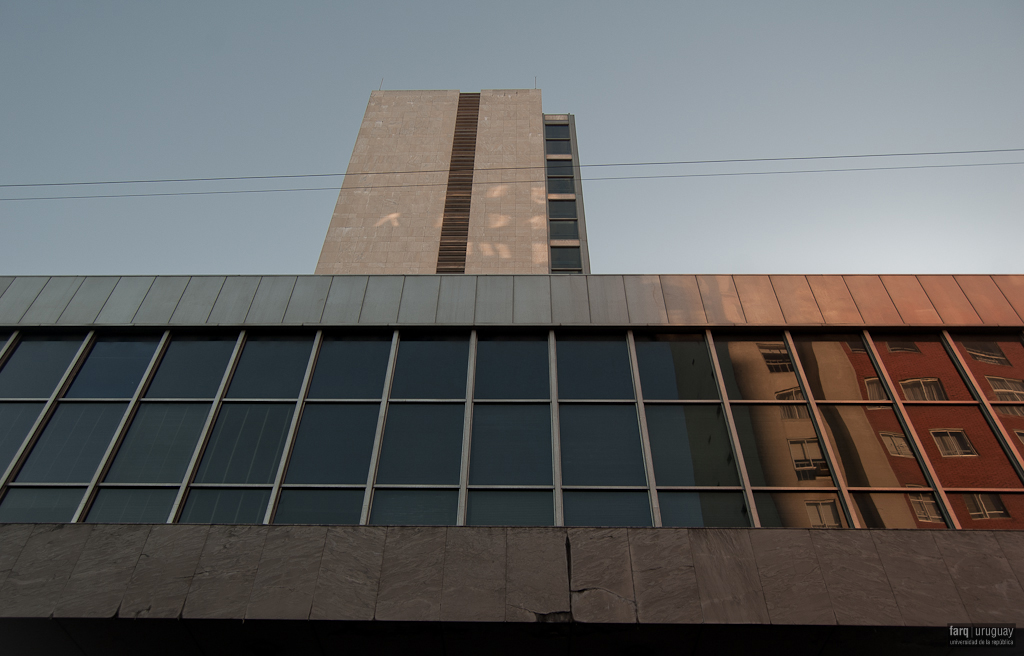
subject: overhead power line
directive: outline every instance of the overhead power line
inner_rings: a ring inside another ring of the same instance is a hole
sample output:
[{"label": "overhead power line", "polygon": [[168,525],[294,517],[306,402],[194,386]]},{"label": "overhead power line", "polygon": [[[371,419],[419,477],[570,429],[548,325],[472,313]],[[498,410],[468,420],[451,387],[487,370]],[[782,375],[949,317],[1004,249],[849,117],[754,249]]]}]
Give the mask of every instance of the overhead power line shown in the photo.
[{"label": "overhead power line", "polygon": [[[920,152],[787,157],[693,160],[580,164],[580,168],[716,164],[825,160],[871,158],[935,156],[1024,152],[1024,148]],[[198,182],[223,181],[263,180],[378,175],[445,173],[450,169],[332,173],[291,174],[252,176],[231,176],[126,180],[34,183],[8,183],[0,184],[1,188],[69,186]],[[544,169],[547,165],[539,166],[478,168],[474,171],[528,170]]]},{"label": "overhead power line", "polygon": [[[828,169],[814,169],[775,171],[731,172],[625,176],[582,178],[581,181],[599,181],[687,178],[744,176],[873,171],[978,167],[1022,165],[1024,161],[1008,162],[897,166],[885,167],[867,167]],[[322,191],[340,191],[338,185],[328,187],[313,187],[245,190],[221,190],[116,194],[49,196],[0,198],[0,202],[5,201],[18,201],[150,197],[266,193]],[[393,188],[436,187],[446,186],[446,183],[379,185],[345,187],[345,191]],[[516,184],[539,184],[541,180],[526,181],[489,182],[473,181],[473,185]]]}]

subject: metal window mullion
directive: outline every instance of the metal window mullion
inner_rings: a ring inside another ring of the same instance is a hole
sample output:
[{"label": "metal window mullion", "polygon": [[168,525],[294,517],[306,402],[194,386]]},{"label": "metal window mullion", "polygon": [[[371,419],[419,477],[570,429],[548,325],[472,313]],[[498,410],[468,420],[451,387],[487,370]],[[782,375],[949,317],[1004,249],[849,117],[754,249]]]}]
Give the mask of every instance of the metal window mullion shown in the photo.
[{"label": "metal window mullion", "polygon": [[290,458],[291,453],[299,425],[305,401],[319,354],[323,338],[322,330],[318,330],[315,335],[314,341],[293,413],[273,485],[271,496],[264,517],[263,524],[270,524],[276,511],[282,483]]},{"label": "metal window mullion", "polygon": [[368,524],[373,488],[378,467],[390,393],[394,376],[399,344],[399,331],[395,330],[393,334],[378,417],[367,478],[360,518],[360,525]]},{"label": "metal window mullion", "polygon": [[165,329],[135,391],[132,396],[124,413],[99,462],[86,490],[71,520],[72,523],[80,522],[96,491],[99,481],[105,474],[109,466],[109,461],[122,441],[129,425],[136,414],[139,403],[143,393],[147,389],[159,363],[165,353],[170,340],[170,331]]},{"label": "metal window mullion", "polygon": [[647,423],[634,337],[632,330],[627,330],[627,343],[628,349],[638,416],[643,455],[650,496],[653,523],[654,527],[662,527],[662,521],[650,442]]},{"label": "metal window mullion", "polygon": [[167,520],[168,524],[175,522],[179,517],[183,500],[194,477],[199,463],[207,444],[229,384],[236,368],[246,341],[246,334],[244,330],[239,332],[234,349],[222,378],[183,479],[179,488]]},{"label": "metal window mullion", "polygon": [[57,401],[63,394],[81,367],[95,340],[95,331],[90,331],[83,340],[78,350],[50,396],[44,404],[43,408],[0,478],[0,492],[5,492],[8,485],[33,447],[44,427],[51,417],[57,405]]},{"label": "metal window mullion", "polygon": [[9,355],[13,353],[14,347],[20,336],[20,331],[14,330],[2,346],[0,344],[0,370],[4,365]]},{"label": "metal window mullion", "polygon": [[555,333],[551,329],[548,336],[549,376],[552,462],[552,472],[554,515],[554,526],[564,526],[560,440],[559,401],[558,396],[557,359]]},{"label": "metal window mullion", "polygon": [[923,472],[936,498],[936,502],[948,525],[956,529],[962,528],[956,516],[952,513],[948,498],[944,490],[939,483],[939,479],[918,435],[889,374],[885,367],[868,330],[864,329],[862,335],[868,354],[881,378],[886,390],[897,410],[897,418],[906,434],[910,437],[912,446],[923,468]]},{"label": "metal window mullion", "polygon": [[706,342],[722,404],[724,408],[727,426],[735,456],[738,470],[740,475],[744,493],[750,513],[753,527],[760,527],[760,521],[753,494],[748,472],[746,467],[738,432],[733,416],[729,399],[715,345],[713,336],[710,329],[705,329],[705,336]]},{"label": "metal window mullion", "polygon": [[948,353],[952,358],[961,375],[968,383],[972,395],[981,405],[984,416],[1006,453],[1010,455],[1011,464],[1020,479],[1024,481],[1024,458],[1014,442],[1009,436],[1002,422],[998,420],[994,407],[983,392],[978,381],[955,345],[948,331],[942,329],[941,334],[943,343]]},{"label": "metal window mullion", "polygon": [[838,488],[841,503],[849,525],[853,528],[864,528],[854,510],[853,502],[844,477],[838,465],[839,461],[825,430],[825,423],[820,411],[804,370],[791,334],[789,330],[784,330],[784,337],[787,348],[790,352],[796,375],[806,402],[810,404],[812,424],[818,437],[819,443],[823,448],[833,478]]},{"label": "metal window mullion", "polygon": [[476,330],[472,330],[470,336],[465,400],[463,438],[462,445],[457,522],[457,526],[464,526],[466,522],[468,503],[468,483],[473,415],[474,391],[477,344],[478,339]]}]

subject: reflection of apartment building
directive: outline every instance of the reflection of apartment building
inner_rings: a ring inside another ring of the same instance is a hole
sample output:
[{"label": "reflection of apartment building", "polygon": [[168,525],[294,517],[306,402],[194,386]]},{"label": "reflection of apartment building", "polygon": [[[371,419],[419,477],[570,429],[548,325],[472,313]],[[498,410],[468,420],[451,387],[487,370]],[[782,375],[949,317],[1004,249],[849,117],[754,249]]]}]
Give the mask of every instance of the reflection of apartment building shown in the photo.
[{"label": "reflection of apartment building", "polygon": [[0,630],[13,645],[45,643],[50,654],[129,652],[141,641],[177,652],[397,650],[548,652],[660,649],[699,654],[746,648],[751,640],[782,640],[790,623],[820,649],[945,644],[947,622],[1022,622],[1024,537],[1024,276],[903,276],[591,275],[573,116],[543,113],[538,90],[373,92],[316,270],[311,276],[0,277]]}]

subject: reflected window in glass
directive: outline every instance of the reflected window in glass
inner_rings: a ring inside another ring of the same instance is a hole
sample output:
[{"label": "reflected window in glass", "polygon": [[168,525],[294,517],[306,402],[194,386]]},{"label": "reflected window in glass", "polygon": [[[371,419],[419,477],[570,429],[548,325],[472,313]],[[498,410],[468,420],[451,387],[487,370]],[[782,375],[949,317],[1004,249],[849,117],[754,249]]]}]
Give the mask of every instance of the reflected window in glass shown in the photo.
[{"label": "reflected window in glass", "polygon": [[79,336],[57,337],[29,336],[20,340],[14,351],[0,370],[0,398],[47,398],[51,396],[57,384],[68,368],[83,339]]},{"label": "reflected window in glass", "polygon": [[781,339],[781,335],[766,335],[762,336],[715,336],[715,346],[727,392],[731,399],[748,400],[774,400],[778,391],[799,387],[785,342]]},{"label": "reflected window in glass", "polygon": [[836,465],[842,472],[848,485],[855,487],[905,487],[926,485],[926,480],[895,413],[890,406],[823,405],[818,406],[825,423],[826,437],[832,444],[837,461]]},{"label": "reflected window in glass", "polygon": [[854,502],[852,510],[857,516],[862,526],[866,528],[904,529],[921,528],[941,529],[947,527],[934,495],[929,491],[902,493],[879,493],[851,492],[851,497]]},{"label": "reflected window in glass", "polygon": [[754,492],[754,498],[761,527],[810,528],[847,528],[848,524],[836,494],[825,492]]},{"label": "reflected window in glass", "polygon": [[884,391],[881,396],[872,396],[872,390],[860,383],[866,379],[877,380],[878,374],[859,337],[853,334],[833,335],[795,335],[794,340],[797,354],[806,374],[811,391],[816,400],[844,400],[885,399]]},{"label": "reflected window in glass", "polygon": [[808,416],[799,417],[790,414],[788,409],[800,406],[748,405],[733,405],[732,409],[738,436],[751,484],[757,486],[829,486],[833,484],[830,470],[813,424]]},{"label": "reflected window in glass", "polygon": [[942,485],[949,487],[1020,488],[1022,484],[1010,462],[1000,442],[992,431],[978,407],[969,405],[939,406],[907,405],[907,413],[936,472]]},{"label": "reflected window in glass", "polygon": [[904,400],[913,401],[954,400],[969,401],[973,399],[938,335],[928,334],[909,335],[880,335],[873,337],[883,365],[893,380],[898,382],[895,390]]},{"label": "reflected window in glass", "polygon": [[269,337],[252,337],[246,341],[227,394],[228,398],[297,398],[308,363],[313,342],[312,337],[285,338]]}]

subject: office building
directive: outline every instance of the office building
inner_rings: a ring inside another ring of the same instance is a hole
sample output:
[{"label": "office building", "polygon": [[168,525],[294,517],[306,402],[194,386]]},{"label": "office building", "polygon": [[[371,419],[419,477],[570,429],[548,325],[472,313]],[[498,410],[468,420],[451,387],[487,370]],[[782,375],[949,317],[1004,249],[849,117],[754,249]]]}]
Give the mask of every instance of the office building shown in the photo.
[{"label": "office building", "polygon": [[570,115],[542,114],[539,90],[480,92],[373,92],[315,276],[8,277],[0,279],[0,624],[16,648],[49,653],[129,653],[140,639],[167,651],[325,653],[344,649],[601,653],[616,649],[705,653],[769,643],[807,654],[882,645],[947,646],[947,623],[1020,622],[1024,605],[1024,275],[589,275],[575,130]]}]

